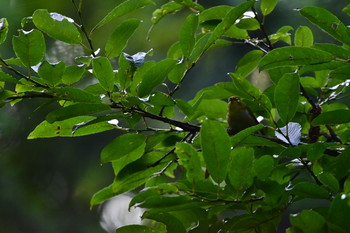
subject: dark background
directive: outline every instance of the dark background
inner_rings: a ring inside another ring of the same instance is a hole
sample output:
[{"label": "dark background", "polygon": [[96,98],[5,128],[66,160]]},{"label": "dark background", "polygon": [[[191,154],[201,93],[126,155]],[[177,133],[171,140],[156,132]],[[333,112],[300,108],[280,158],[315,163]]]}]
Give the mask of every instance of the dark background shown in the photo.
[{"label": "dark background", "polygon": [[[98,208],[89,211],[89,202],[92,195],[100,189],[110,184],[113,179],[113,172],[109,165],[100,165],[99,154],[102,148],[111,140],[121,133],[117,131],[111,131],[96,135],[74,138],[59,138],[27,140],[28,134],[45,118],[45,114],[54,108],[54,104],[42,109],[36,110],[46,100],[26,100],[12,107],[8,105],[0,110],[0,233],[57,233],[104,232],[99,225]],[[141,51],[147,52],[152,47],[155,54],[148,59],[159,60],[164,58],[168,47],[174,42],[178,40],[178,32],[182,24],[186,12],[168,16],[155,27],[150,36],[151,40],[147,42],[146,37],[150,24],[151,13],[157,6],[149,6],[110,23],[97,30],[93,38],[95,48],[102,47],[108,36],[122,19],[129,17],[142,18],[143,22],[125,52],[132,54]],[[226,73],[234,71],[235,65],[239,58],[251,48],[244,45],[236,45],[229,48],[218,49],[208,53],[190,73],[184,83],[183,88],[177,95],[188,100],[194,97],[195,93],[199,90],[220,81],[230,81]],[[294,9],[306,6],[319,6],[324,7],[339,16],[345,23],[349,23],[349,18],[341,10],[348,2],[344,0],[284,0],[280,0],[275,12],[267,17],[266,26],[268,33],[272,34],[282,26],[289,25],[295,29],[300,25],[310,26],[315,32],[314,36],[316,42],[334,42],[331,38],[310,24]],[[77,15],[70,0],[0,0],[0,18],[8,18],[10,29],[6,43],[0,47],[0,54],[2,58],[9,58],[13,56],[11,45],[11,35],[16,35],[22,18],[29,16],[37,9],[47,9],[51,12],[56,12],[72,18],[78,22]],[[84,0],[83,11],[84,21],[89,30],[121,1],[117,0]],[[48,39],[47,45],[48,59],[63,59],[68,62],[72,52],[63,45]],[[215,4],[226,4],[235,5],[243,1],[228,1],[199,0],[198,2],[206,6],[211,6]],[[160,4],[168,1],[162,0],[156,0]],[[83,52],[77,48],[77,53]]]}]

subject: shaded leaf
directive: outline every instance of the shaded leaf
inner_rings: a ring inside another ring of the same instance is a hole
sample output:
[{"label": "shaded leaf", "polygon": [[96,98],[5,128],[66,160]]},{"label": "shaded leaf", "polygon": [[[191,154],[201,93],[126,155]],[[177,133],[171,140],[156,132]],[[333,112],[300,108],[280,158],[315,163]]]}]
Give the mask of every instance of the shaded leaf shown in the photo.
[{"label": "shaded leaf", "polygon": [[331,223],[335,224],[343,229],[344,229],[345,233],[350,231],[350,221],[348,221],[348,217],[350,213],[349,196],[347,195],[342,195],[338,194],[333,200],[331,203],[328,214],[328,219]]},{"label": "shaded leaf", "polygon": [[[136,72],[135,75],[135,79],[137,79],[141,80],[141,81],[138,86],[138,95],[139,97],[143,97],[151,93],[151,92],[155,87],[159,85],[165,80],[168,73],[172,70],[176,63],[176,61],[172,59],[165,59],[155,64],[144,72]],[[136,77],[137,74],[140,77]]]},{"label": "shaded leaf", "polygon": [[44,61],[40,66],[38,70],[38,73],[41,78],[48,84],[52,86],[55,86],[61,83],[62,81],[62,77],[66,68],[65,64],[61,61],[62,62],[52,64],[46,61]]},{"label": "shaded leaf", "polygon": [[312,121],[312,125],[314,126],[326,124],[339,124],[346,123],[350,122],[350,110],[341,109],[339,110],[331,111],[322,113],[318,116]]},{"label": "shaded leaf", "polygon": [[62,82],[67,85],[70,85],[80,80],[83,75],[85,71],[85,70],[84,66],[80,66],[72,65],[72,66],[67,66],[63,74],[62,78]]},{"label": "shaded leaf", "polygon": [[222,125],[217,122],[211,121],[205,121],[202,125],[200,132],[201,134],[201,143],[203,152],[203,156],[209,172],[215,182],[220,183],[226,178],[228,166],[228,163],[230,155],[230,139],[225,129]]},{"label": "shaded leaf", "polygon": [[303,232],[325,233],[328,232],[326,224],[326,221],[323,216],[316,212],[312,210],[303,210],[302,212],[296,215],[294,215],[290,216],[290,221],[292,225],[292,226],[297,228]]},{"label": "shaded leaf", "polygon": [[158,233],[158,231],[148,226],[140,225],[125,225],[127,226],[123,226],[116,229],[115,233],[128,233],[132,232],[143,233]]},{"label": "shaded leaf", "polygon": [[306,182],[302,182],[297,184],[292,188],[291,193],[292,193],[299,196],[301,198],[307,198],[324,199],[328,199],[329,197],[327,190],[318,185],[314,183]]},{"label": "shaded leaf", "polygon": [[79,116],[85,116],[90,115],[94,113],[110,110],[109,106],[105,104],[95,104],[81,103],[77,103],[79,104],[75,104],[64,107],[49,113],[46,117],[46,121],[50,123],[52,123],[56,121],[60,121]]},{"label": "shaded leaf", "polygon": [[299,101],[299,90],[300,86],[299,81],[299,77],[297,74],[293,73],[291,74],[286,74],[281,78],[276,86],[274,96],[274,100],[279,114],[282,121],[285,124],[292,120],[296,112]]}]

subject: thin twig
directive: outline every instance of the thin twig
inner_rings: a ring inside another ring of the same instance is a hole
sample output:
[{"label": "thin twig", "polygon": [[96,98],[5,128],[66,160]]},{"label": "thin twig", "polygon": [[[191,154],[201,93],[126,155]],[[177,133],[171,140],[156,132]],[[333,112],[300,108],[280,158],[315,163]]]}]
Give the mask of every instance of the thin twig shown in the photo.
[{"label": "thin twig", "polygon": [[81,12],[80,7],[77,6],[74,0],[71,0],[78,14],[79,19],[81,24],[80,27],[83,33],[87,40],[91,51],[91,55],[94,57],[96,57],[96,55],[94,51],[95,51],[90,37],[89,36],[85,28],[83,18]]},{"label": "thin twig", "polygon": [[272,44],[267,34],[265,29],[264,24],[259,18],[257,13],[254,7],[254,6],[251,8],[254,14],[255,18],[259,23],[259,24],[261,31],[267,42],[267,46],[269,50],[273,50],[274,49]]}]

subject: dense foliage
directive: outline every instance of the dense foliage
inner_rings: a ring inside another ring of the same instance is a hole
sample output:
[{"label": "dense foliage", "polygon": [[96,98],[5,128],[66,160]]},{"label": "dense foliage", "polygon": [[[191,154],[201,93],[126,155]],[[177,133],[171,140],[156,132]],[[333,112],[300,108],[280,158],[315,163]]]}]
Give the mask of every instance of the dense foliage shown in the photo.
[{"label": "dense foliage", "polygon": [[[31,17],[23,19],[20,33],[11,38],[16,57],[8,59],[0,58],[0,105],[15,104],[25,99],[44,98],[49,100],[43,107],[55,102],[58,107],[47,115],[45,120],[30,133],[28,139],[55,137],[74,137],[100,133],[109,130],[118,130],[127,132],[107,144],[101,152],[101,163],[112,163],[115,176],[114,182],[94,195],[91,200],[91,208],[121,193],[138,190],[130,205],[145,208],[143,218],[154,220],[147,226],[127,226],[120,228],[116,232],[267,232],[286,231],[290,233],[337,232],[350,232],[350,223],[347,218],[350,214],[350,164],[349,133],[350,111],[348,105],[350,64],[350,29],[333,14],[325,9],[316,7],[297,9],[300,14],[336,40],[335,44],[314,43],[313,32],[307,25],[296,28],[285,26],[269,36],[265,29],[267,17],[275,8],[278,0],[244,1],[237,6],[219,5],[206,9],[196,1],[188,0],[169,1],[154,11],[152,17],[154,28],[164,16],[182,11],[187,15],[179,35],[179,40],[168,49],[167,57],[159,61],[151,61],[152,51],[145,51],[130,55],[123,52],[129,40],[140,25],[140,20],[135,18],[120,21],[101,51],[93,48],[92,36],[96,30],[136,9],[154,4],[153,0],[125,0],[108,13],[89,33],[83,23],[62,15],[38,8]],[[229,75],[233,81],[219,83],[201,90],[189,101],[174,97],[191,70],[209,50],[235,44],[250,45],[252,49],[241,58],[236,67]],[[237,96],[249,106],[254,115],[264,117],[260,124],[250,127],[230,137],[226,131],[227,98]],[[69,44],[83,46],[88,55],[75,58],[75,64],[66,65],[63,61],[51,63],[45,59],[47,41],[49,38]],[[253,85],[247,78],[260,78],[252,74],[256,69],[269,76],[270,86],[263,90]],[[4,17],[0,22],[0,45],[8,38],[8,22]],[[291,213],[289,230],[281,224],[283,217]],[[80,17],[82,1],[78,4],[71,0]],[[350,5],[342,10],[350,15]]]}]

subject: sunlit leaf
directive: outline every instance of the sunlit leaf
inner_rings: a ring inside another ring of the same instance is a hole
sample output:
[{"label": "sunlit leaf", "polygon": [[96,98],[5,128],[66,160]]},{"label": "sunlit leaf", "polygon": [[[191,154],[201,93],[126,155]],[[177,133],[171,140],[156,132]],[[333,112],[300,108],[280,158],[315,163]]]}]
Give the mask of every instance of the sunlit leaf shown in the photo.
[{"label": "sunlit leaf", "polygon": [[105,90],[110,92],[114,89],[115,75],[112,66],[110,62],[107,58],[103,57],[100,57],[93,59],[92,63],[93,67],[93,72],[96,77],[99,81],[101,85]]},{"label": "sunlit leaf", "polygon": [[313,44],[313,34],[309,27],[305,26],[300,26],[296,31],[294,41],[295,46],[304,47],[311,47]]},{"label": "sunlit leaf", "polygon": [[36,27],[44,32],[53,38],[70,44],[80,44],[82,41],[80,34],[72,19],[56,13],[50,13],[46,10],[43,9],[39,9],[34,12],[33,17],[33,21]]},{"label": "sunlit leaf", "polygon": [[128,41],[135,31],[139,25],[140,24],[140,20],[136,19],[128,19],[124,21],[114,30],[114,31],[111,36],[108,40],[105,47],[106,55],[109,58],[113,58],[119,56],[121,52],[126,46],[128,42]]},{"label": "sunlit leaf", "polygon": [[198,24],[198,16],[191,14],[186,18],[186,19],[180,33],[180,44],[183,54],[187,57],[190,55],[194,46],[196,37],[195,37]]},{"label": "sunlit leaf", "polygon": [[262,0],[260,6],[261,11],[264,16],[268,15],[269,14],[273,11],[275,7],[278,2],[278,0]]},{"label": "sunlit leaf", "polygon": [[1,44],[6,40],[8,31],[8,22],[6,18],[1,18],[0,21],[0,44]]},{"label": "sunlit leaf", "polygon": [[260,70],[268,70],[274,68],[286,66],[297,66],[315,64],[328,62],[334,59],[333,55],[327,52],[320,50],[311,48],[303,47],[296,47],[291,46],[287,47],[279,48],[273,50],[263,57],[260,63]]}]

